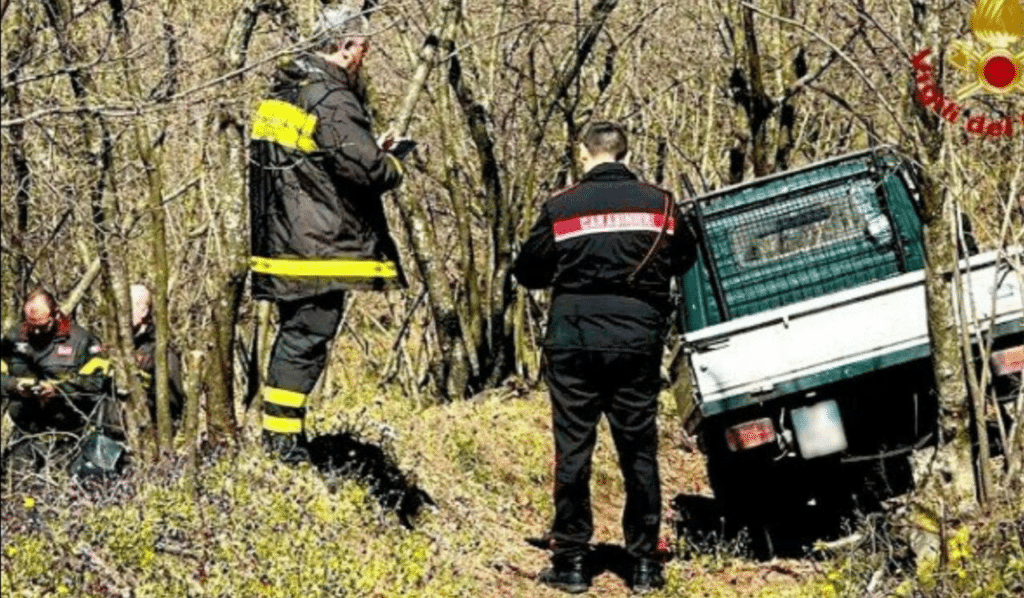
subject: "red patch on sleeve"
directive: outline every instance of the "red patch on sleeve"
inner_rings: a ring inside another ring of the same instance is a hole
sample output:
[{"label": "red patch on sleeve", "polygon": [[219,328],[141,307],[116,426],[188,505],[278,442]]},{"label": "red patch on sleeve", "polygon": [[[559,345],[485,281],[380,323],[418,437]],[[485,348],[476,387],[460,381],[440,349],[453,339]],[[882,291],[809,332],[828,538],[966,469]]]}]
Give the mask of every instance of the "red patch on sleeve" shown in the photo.
[{"label": "red patch on sleeve", "polygon": [[59,345],[57,348],[57,355],[60,357],[69,357],[73,356],[74,352],[73,347],[69,345]]}]

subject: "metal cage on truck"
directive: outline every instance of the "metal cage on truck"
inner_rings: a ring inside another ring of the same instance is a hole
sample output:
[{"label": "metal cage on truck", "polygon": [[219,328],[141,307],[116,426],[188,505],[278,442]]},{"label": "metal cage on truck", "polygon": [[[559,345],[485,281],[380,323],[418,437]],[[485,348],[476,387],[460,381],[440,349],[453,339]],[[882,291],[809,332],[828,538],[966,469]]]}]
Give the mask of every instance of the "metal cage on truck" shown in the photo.
[{"label": "metal cage on truck", "polygon": [[922,268],[921,229],[915,210],[906,166],[893,152],[884,149],[861,152],[716,191],[694,200],[691,213],[701,231],[698,264],[683,277],[682,286],[686,303],[680,311],[682,330],[691,332],[718,323]]}]

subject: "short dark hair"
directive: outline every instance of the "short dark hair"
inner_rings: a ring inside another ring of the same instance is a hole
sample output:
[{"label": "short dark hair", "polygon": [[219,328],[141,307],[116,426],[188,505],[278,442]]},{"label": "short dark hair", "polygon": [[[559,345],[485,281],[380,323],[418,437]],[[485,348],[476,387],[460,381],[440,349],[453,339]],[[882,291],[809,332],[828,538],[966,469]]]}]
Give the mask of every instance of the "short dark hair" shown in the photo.
[{"label": "short dark hair", "polygon": [[589,125],[582,135],[581,142],[591,154],[612,154],[616,160],[622,160],[629,151],[625,130],[618,124],[607,121],[598,121]]},{"label": "short dark hair", "polygon": [[42,287],[35,287],[26,297],[23,306],[26,306],[41,298],[42,298],[49,308],[51,315],[55,315],[59,310],[59,307],[53,295],[48,291]]}]

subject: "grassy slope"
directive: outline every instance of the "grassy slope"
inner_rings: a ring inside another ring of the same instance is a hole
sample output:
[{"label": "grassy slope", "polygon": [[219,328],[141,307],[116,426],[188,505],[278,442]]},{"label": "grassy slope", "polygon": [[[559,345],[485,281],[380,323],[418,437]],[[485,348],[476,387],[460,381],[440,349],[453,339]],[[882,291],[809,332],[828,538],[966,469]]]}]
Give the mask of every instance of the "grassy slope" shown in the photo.
[{"label": "grassy slope", "polygon": [[[552,446],[547,395],[539,390],[520,396],[505,388],[473,400],[418,409],[394,387],[378,388],[376,379],[383,357],[362,354],[350,343],[337,343],[330,371],[333,400],[315,402],[310,423],[314,434],[348,432],[383,450],[437,502],[438,510],[422,514],[414,531],[404,530],[393,513],[383,511],[362,483],[327,479],[313,468],[295,469],[267,460],[256,446],[246,443],[238,456],[208,457],[193,480],[175,466],[151,467],[120,483],[95,489],[37,478],[11,493],[4,487],[0,533],[0,592],[3,596],[278,597],[399,596],[501,598],[561,595],[536,584],[532,577],[546,565],[547,554],[526,544],[524,537],[542,535],[551,517]],[[884,548],[845,554],[829,562],[777,561],[761,563],[739,558],[725,546],[667,565],[668,588],[655,595],[723,598],[858,596],[884,560]],[[1024,585],[1024,506],[1016,494],[997,514],[971,522],[972,538],[958,549],[961,558],[950,570],[954,591],[931,596],[1011,596]],[[664,506],[663,536],[674,540],[667,507],[677,494],[709,494],[701,455],[682,450],[674,402],[662,395],[660,457]],[[594,463],[592,485],[597,544],[621,545],[620,514],[624,495],[607,426],[602,423]],[[596,579],[592,596],[629,596],[619,576],[607,571]],[[961,593],[957,588],[982,589],[982,594]],[[249,432],[259,427],[250,416]],[[998,594],[990,588],[1011,588]]]},{"label": "grassy slope", "polygon": [[[209,461],[201,470],[193,488],[175,467],[145,471],[140,485],[94,491],[77,487],[65,492],[39,486],[5,495],[3,509],[3,596],[124,596],[131,587],[137,596],[454,596],[494,597],[559,595],[536,585],[531,576],[546,564],[546,554],[524,543],[523,537],[543,534],[550,517],[551,445],[548,402],[540,391],[523,398],[488,398],[410,412],[401,397],[384,396],[364,407],[369,385],[347,399],[323,404],[315,425],[322,432],[357,429],[367,440],[381,443],[380,421],[395,429],[395,439],[383,442],[438,503],[438,511],[422,515],[414,532],[402,529],[393,514],[382,512],[359,483],[328,483],[315,469],[291,469],[268,461],[250,446],[240,456]],[[729,596],[781,596],[818,595],[820,580],[805,563],[765,566],[737,560],[702,557],[694,561],[675,561],[668,566],[669,587],[662,595]],[[603,427],[594,465],[595,542],[622,544],[618,520],[622,502],[621,486],[609,435]],[[662,423],[661,457],[665,505],[676,493],[707,491],[700,456],[678,451],[674,423],[666,407]],[[596,596],[628,596],[619,577],[607,572],[596,579]]]}]

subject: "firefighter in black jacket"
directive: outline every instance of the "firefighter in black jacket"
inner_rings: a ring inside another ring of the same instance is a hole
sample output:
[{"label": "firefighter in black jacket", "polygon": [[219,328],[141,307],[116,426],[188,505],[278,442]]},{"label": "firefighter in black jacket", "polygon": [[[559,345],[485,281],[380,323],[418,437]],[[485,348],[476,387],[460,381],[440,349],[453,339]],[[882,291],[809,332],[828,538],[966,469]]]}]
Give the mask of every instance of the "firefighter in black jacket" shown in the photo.
[{"label": "firefighter in black jacket", "polygon": [[108,373],[110,365],[100,341],[60,311],[53,296],[43,289],[35,289],[26,299],[23,309],[24,321],[4,335],[0,343],[0,390],[16,429],[16,436],[11,444],[12,450],[5,455],[39,465],[43,456],[55,445],[68,445],[74,443],[90,423],[103,425],[108,433],[123,433],[112,395],[112,382]]},{"label": "firefighter in black jacket", "polygon": [[[134,360],[147,395],[147,403],[151,420],[156,423],[156,387],[155,383],[156,351],[155,331],[152,316],[152,294],[146,286],[141,284],[134,284],[130,286],[131,309],[131,324],[133,336]],[[177,427],[182,415],[185,402],[185,396],[181,376],[181,356],[174,347],[169,346],[166,355],[166,364],[168,372],[169,394],[169,407],[173,427]]]},{"label": "firefighter in black jacket", "polygon": [[669,192],[639,181],[624,163],[629,147],[622,127],[605,121],[592,124],[583,135],[580,151],[584,174],[580,183],[549,198],[512,268],[519,283],[528,288],[553,287],[545,341],[545,375],[551,395],[556,458],[554,490],[555,515],[551,530],[552,566],[541,573],[540,582],[572,593],[585,591],[591,583],[585,557],[593,529],[589,482],[597,422],[603,412],[608,419],[624,479],[626,500],[622,522],[627,551],[635,559],[630,586],[641,592],[664,585],[660,562],[654,559],[659,535],[661,503],[657,459],[657,398],[661,388],[660,363],[671,310],[670,278],[687,267],[695,253],[695,244]]},{"label": "firefighter in black jacket", "polygon": [[272,349],[267,382],[263,394],[263,446],[286,461],[300,461],[308,458],[303,422],[306,399],[326,365],[326,347],[339,325],[347,289],[382,290],[406,285],[395,245],[390,237],[380,196],[400,184],[404,170],[398,158],[380,148],[371,133],[360,69],[370,43],[365,35],[369,23],[357,10],[344,6],[324,7],[314,34],[315,51],[289,61],[277,69],[270,99],[261,102],[252,120],[250,157],[251,245],[254,298],[276,301],[279,311],[279,330]]}]

